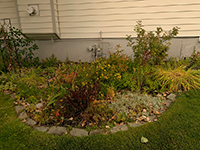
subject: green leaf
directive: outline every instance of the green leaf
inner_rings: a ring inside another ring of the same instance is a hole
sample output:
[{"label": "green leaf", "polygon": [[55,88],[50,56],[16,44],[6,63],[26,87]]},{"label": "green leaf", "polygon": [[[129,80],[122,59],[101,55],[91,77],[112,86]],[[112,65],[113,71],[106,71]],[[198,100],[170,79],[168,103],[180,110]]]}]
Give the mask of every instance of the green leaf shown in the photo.
[{"label": "green leaf", "polygon": [[147,143],[148,141],[148,139],[142,136],[141,141],[141,143]]}]

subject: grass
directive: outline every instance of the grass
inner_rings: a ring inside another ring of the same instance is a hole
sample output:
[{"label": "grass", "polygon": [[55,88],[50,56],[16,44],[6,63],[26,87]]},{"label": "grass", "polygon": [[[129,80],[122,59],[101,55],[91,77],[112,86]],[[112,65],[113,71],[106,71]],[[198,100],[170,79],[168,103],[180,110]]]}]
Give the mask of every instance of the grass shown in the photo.
[{"label": "grass", "polygon": [[[109,150],[124,149],[126,150],[131,149],[137,149],[141,150],[146,149],[152,150],[153,149],[190,149],[194,150],[199,149],[200,145],[200,124],[200,103],[199,99],[200,95],[200,90],[196,92],[194,91],[184,92],[159,119],[157,122],[149,123],[139,127],[129,129],[128,131],[118,132],[114,134],[106,135],[94,135],[86,137],[73,137],[65,135],[61,136],[51,135],[34,130],[19,121],[16,116],[16,113],[13,106],[13,99],[10,99],[8,95],[4,95],[0,92],[0,149],[5,150],[21,150],[25,149],[32,150],[43,149],[41,150],[50,149],[67,149],[71,150],[88,149],[92,150],[103,149]],[[150,141],[146,144],[142,144],[140,140],[142,136],[146,137]]]}]

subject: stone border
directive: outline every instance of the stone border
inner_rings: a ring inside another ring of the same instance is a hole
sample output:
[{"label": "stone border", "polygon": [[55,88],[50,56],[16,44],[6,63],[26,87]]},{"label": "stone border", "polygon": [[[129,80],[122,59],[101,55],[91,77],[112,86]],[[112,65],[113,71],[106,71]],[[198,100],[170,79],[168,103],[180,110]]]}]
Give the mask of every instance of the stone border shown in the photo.
[{"label": "stone border", "polygon": [[[67,127],[57,126],[53,126],[49,127],[45,126],[37,126],[37,122],[28,117],[27,113],[24,111],[25,107],[20,105],[15,106],[15,110],[17,113],[18,118],[22,120],[20,121],[26,124],[26,125],[34,127],[32,128],[34,129],[43,132],[48,132],[46,133],[51,134],[58,135],[69,134],[72,136],[76,136],[80,137],[97,134],[102,134],[115,133],[121,131],[125,131],[129,129],[131,127],[137,127],[142,125],[146,123],[147,122],[152,122],[157,121],[159,116],[167,110],[171,104],[176,98],[176,94],[171,93],[165,98],[167,99],[163,101],[164,105],[166,105],[166,109],[160,111],[158,115],[150,116],[149,117],[141,116],[141,117],[137,119],[135,123],[128,123],[128,125],[124,124],[121,124],[112,128],[107,127],[107,129],[111,129],[110,130],[108,133],[106,130],[100,129],[96,129],[90,132],[86,131],[85,129],[73,128],[72,129],[69,133],[67,131]],[[36,104],[36,108],[42,107],[42,105],[43,104],[40,103]],[[16,95],[11,93],[11,98],[16,99]],[[10,94],[9,92],[4,92],[4,94]]]}]

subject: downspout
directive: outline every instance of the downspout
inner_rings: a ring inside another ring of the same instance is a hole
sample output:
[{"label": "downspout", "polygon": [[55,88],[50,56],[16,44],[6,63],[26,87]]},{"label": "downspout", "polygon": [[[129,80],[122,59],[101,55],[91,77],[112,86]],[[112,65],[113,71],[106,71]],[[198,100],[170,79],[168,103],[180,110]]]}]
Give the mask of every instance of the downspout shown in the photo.
[{"label": "downspout", "polygon": [[[54,0],[50,0],[51,10],[52,21],[53,31],[54,34],[57,34],[56,29],[55,15],[54,2]],[[52,40],[52,35],[51,38]]]},{"label": "downspout", "polygon": [[17,0],[15,0],[15,5],[17,16],[18,24],[20,31],[21,29],[21,24],[20,20],[18,7]]}]

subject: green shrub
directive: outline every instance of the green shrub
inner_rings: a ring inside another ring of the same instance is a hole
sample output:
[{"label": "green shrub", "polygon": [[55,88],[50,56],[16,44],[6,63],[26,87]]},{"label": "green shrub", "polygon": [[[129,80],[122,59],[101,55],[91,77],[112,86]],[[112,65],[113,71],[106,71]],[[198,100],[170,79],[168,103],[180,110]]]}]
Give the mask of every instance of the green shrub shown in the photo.
[{"label": "green shrub", "polygon": [[33,52],[38,49],[38,46],[35,44],[33,44],[33,40],[29,39],[25,37],[24,36],[20,30],[15,28],[16,27],[10,28],[10,30],[8,32],[4,30],[3,26],[1,29],[0,27],[0,36],[3,37],[3,40],[0,40],[0,45],[2,45],[2,47],[0,50],[0,54],[4,63],[4,68],[6,68],[8,70],[16,70],[19,66],[20,68],[24,65],[27,67],[34,65],[36,65],[36,62],[37,64],[39,60],[38,58],[34,58],[34,54]]},{"label": "green shrub", "polygon": [[47,58],[44,60],[42,60],[42,66],[43,68],[54,67],[58,67],[61,62],[61,61],[57,59],[58,58],[54,56],[56,55],[52,54],[49,58]]},{"label": "green shrub", "polygon": [[142,65],[148,64],[155,65],[162,64],[168,55],[167,52],[168,52],[170,43],[169,40],[174,37],[178,34],[178,27],[175,27],[171,30],[165,33],[161,27],[157,27],[157,29],[154,33],[153,31],[148,32],[144,29],[141,21],[138,21],[136,26],[134,30],[137,34],[136,42],[131,36],[132,35],[127,36],[128,43],[128,47],[129,46],[133,49],[135,62]]}]

